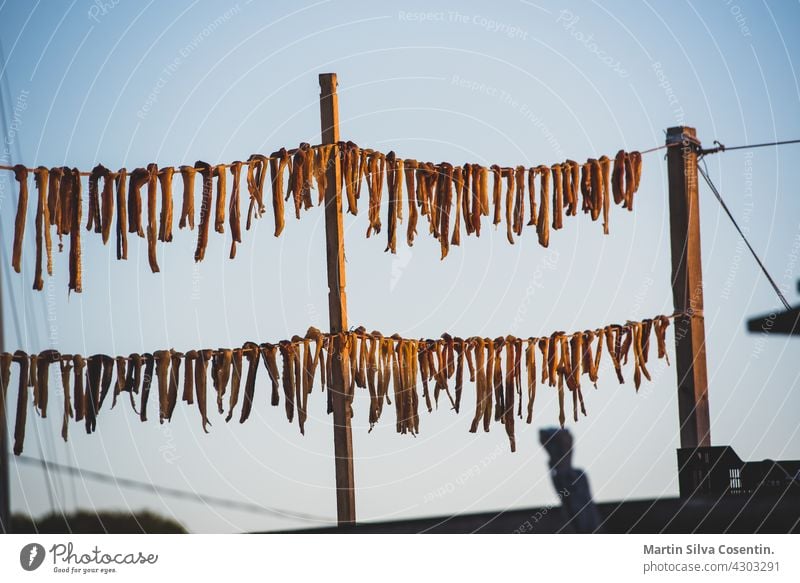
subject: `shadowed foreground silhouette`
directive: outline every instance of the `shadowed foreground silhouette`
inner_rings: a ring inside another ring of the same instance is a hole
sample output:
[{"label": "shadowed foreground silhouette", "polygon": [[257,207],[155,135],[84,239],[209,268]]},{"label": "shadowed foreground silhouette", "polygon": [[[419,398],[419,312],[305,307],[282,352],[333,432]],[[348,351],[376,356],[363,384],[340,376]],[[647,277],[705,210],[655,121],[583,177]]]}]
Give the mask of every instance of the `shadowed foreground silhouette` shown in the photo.
[{"label": "shadowed foreground silhouette", "polygon": [[132,514],[117,512],[103,512],[95,513],[87,511],[79,511],[72,514],[49,514],[39,518],[34,518],[19,514],[12,515],[12,532],[16,534],[66,534],[70,533],[91,534],[187,534],[186,528],[172,520],[147,511],[143,511]]}]

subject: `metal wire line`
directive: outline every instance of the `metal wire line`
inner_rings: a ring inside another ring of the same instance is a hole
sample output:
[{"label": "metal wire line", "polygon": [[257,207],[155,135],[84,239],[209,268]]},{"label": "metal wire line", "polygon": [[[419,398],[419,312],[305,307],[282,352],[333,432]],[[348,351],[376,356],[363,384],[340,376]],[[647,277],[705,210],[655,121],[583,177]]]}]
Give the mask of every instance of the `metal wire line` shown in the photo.
[{"label": "metal wire line", "polygon": [[719,191],[709,177],[705,160],[701,156],[702,166],[698,163],[698,169],[711,190],[743,240],[754,258],[776,293],[784,307],[788,310],[791,310],[791,306],[788,302],[765,266],[753,248],[724,201]]},{"label": "metal wire line", "polygon": [[280,509],[243,501],[237,501],[219,497],[201,494],[170,487],[161,486],[142,481],[119,477],[104,473],[52,462],[23,455],[13,457],[18,462],[39,467],[43,464],[51,471],[63,472],[94,480],[128,488],[141,490],[212,505],[250,512],[272,515],[281,518],[299,519],[308,521],[329,523],[333,521],[331,518]]}]

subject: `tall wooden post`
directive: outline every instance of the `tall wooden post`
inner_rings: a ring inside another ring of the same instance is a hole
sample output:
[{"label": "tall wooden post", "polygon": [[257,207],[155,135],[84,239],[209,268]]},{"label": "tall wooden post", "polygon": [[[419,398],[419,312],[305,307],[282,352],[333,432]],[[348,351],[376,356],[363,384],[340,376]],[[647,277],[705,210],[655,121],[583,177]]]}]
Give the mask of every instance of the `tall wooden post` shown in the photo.
[{"label": "tall wooden post", "polygon": [[[355,498],[352,439],[350,419],[345,394],[343,367],[343,342],[341,337],[331,336],[333,350],[329,352],[332,370],[332,385],[328,388],[332,397],[336,485],[337,493],[337,516],[339,525],[355,524]],[[342,198],[340,176],[341,170],[339,157],[333,155],[326,171],[325,216],[326,233],[329,317],[331,335],[347,330],[347,312],[342,207]],[[321,92],[320,100],[322,144],[335,144],[339,141],[337,79],[333,72],[319,75]]]},{"label": "tall wooden post", "polygon": [[694,128],[680,126],[668,129],[666,141],[669,146],[667,152],[668,168],[673,299],[675,312],[688,314],[676,317],[674,324],[680,429],[680,442],[682,448],[710,447],[710,429],[703,308],[703,292],[701,260],[697,158],[698,144]]}]

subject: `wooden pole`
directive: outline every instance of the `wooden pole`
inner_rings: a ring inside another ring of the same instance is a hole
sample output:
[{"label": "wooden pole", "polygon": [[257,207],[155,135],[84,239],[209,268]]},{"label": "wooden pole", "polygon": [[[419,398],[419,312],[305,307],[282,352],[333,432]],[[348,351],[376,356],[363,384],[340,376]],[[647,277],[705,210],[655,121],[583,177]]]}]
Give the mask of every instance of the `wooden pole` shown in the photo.
[{"label": "wooden pole", "polygon": [[673,303],[676,312],[689,314],[676,317],[674,323],[681,448],[710,447],[710,428],[703,307],[703,297],[699,213],[697,154],[699,147],[694,128],[680,126],[667,129],[666,145],[681,144],[667,149],[669,192]]},{"label": "wooden pole", "polygon": [[[345,394],[343,367],[343,340],[341,336],[331,336],[333,348],[330,354],[332,373],[332,385],[328,387],[332,397],[336,486],[337,490],[337,516],[339,525],[355,524],[355,498],[352,439],[349,410]],[[347,330],[347,312],[344,250],[340,159],[333,154],[326,171],[325,210],[330,333],[334,335]],[[337,81],[334,72],[319,75],[322,144],[335,144],[339,141]]]}]

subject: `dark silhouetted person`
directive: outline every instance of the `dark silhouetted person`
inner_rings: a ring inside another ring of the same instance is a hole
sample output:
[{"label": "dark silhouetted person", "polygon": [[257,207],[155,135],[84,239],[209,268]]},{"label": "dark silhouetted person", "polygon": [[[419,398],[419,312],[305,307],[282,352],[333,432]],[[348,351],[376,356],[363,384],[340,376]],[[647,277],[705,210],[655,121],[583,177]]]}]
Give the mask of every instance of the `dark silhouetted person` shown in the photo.
[{"label": "dark silhouetted person", "polygon": [[551,476],[554,487],[559,498],[567,521],[567,528],[577,533],[590,533],[598,531],[600,524],[600,517],[592,498],[588,478],[583,471],[572,466],[573,438],[567,429],[549,428],[540,430],[540,441],[550,457],[548,464],[551,472]]}]

